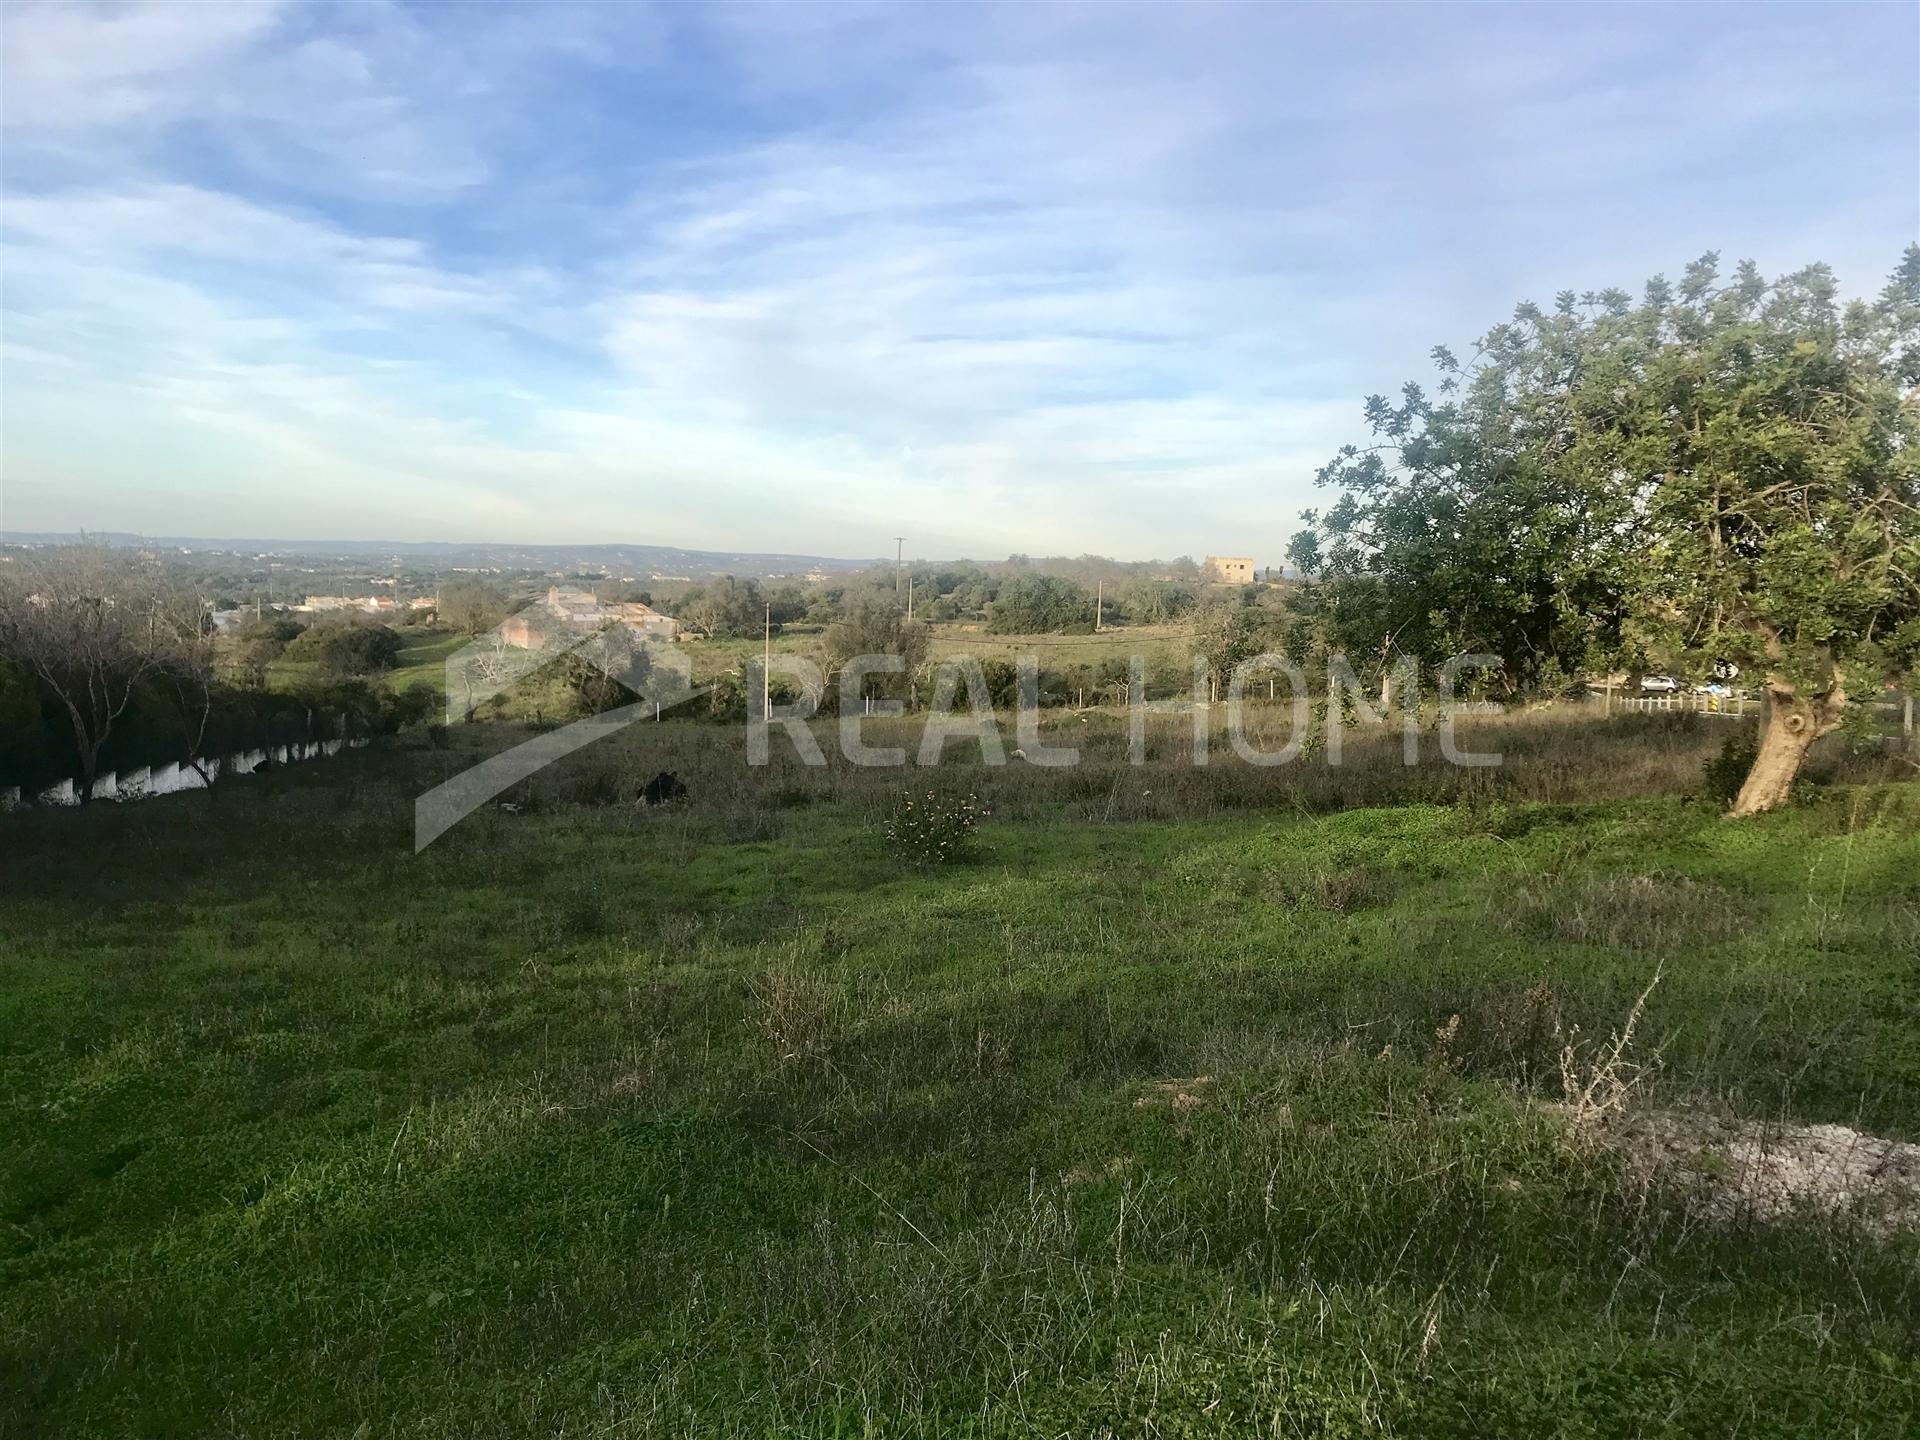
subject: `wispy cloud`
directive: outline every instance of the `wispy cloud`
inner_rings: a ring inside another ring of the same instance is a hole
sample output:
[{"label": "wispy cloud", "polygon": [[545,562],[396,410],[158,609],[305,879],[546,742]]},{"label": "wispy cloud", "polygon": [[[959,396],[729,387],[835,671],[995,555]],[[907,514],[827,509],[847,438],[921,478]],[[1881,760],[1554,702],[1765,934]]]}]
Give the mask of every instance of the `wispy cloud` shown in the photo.
[{"label": "wispy cloud", "polygon": [[1279,551],[1319,461],[1354,432],[1359,397],[1418,372],[1428,345],[1470,337],[1521,297],[1640,278],[1717,245],[1777,268],[1824,256],[1867,287],[1920,228],[1911,184],[1920,154],[1912,11],[1382,10],[768,7],[305,7],[14,4],[5,10],[3,302],[5,525],[295,533],[598,536],[860,554],[912,530],[929,550]]}]

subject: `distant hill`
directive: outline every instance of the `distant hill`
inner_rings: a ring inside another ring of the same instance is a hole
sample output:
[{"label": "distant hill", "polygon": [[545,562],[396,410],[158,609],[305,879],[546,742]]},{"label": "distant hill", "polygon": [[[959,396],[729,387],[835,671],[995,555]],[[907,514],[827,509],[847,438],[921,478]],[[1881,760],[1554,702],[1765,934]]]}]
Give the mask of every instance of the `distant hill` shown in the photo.
[{"label": "distant hill", "polygon": [[[617,574],[698,578],[724,574],[758,578],[860,569],[878,562],[873,558],[850,559],[809,555],[702,551],[669,546],[614,544],[536,545],[495,543],[219,538],[138,535],[114,532],[89,532],[85,538],[97,543],[188,552],[361,561],[380,559],[403,560],[449,568],[557,571],[602,571]],[[0,531],[0,544],[70,544],[83,538],[75,533],[36,533]]]}]

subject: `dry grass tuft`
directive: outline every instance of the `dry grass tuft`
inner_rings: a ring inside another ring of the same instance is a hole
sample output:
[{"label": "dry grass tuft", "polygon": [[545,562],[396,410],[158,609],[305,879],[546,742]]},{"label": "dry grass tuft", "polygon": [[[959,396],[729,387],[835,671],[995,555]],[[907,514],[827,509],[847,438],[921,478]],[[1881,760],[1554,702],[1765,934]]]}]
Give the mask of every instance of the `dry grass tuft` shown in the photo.
[{"label": "dry grass tuft", "polygon": [[1503,898],[1493,917],[1507,932],[1532,939],[1666,953],[1683,942],[1690,944],[1734,938],[1749,929],[1748,919],[1734,897],[1713,886],[1677,876],[1645,873],[1559,876],[1523,883]]},{"label": "dry grass tuft", "polygon": [[1556,1025],[1556,1038],[1561,1041],[1560,1070],[1564,1111],[1575,1137],[1589,1142],[1603,1125],[1626,1114],[1632,1093],[1642,1080],[1647,1067],[1627,1058],[1647,1001],[1662,978],[1658,970],[1636,1000],[1621,1028],[1606,1042],[1595,1047],[1583,1039],[1577,1025],[1562,1030]]}]

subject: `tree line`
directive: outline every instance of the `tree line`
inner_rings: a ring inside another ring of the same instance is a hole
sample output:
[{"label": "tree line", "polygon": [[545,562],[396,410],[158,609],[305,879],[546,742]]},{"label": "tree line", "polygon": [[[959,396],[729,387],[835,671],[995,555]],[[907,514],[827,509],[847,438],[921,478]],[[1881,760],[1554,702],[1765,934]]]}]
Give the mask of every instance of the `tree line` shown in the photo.
[{"label": "tree line", "polygon": [[[186,764],[211,784],[217,756],[312,740],[385,734],[431,717],[439,701],[431,686],[395,694],[368,679],[397,653],[398,637],[385,627],[341,621],[309,627],[281,618],[263,620],[224,649],[219,645],[203,598],[154,561],[83,544],[30,554],[0,579],[0,786],[18,786],[28,795],[70,777],[83,804],[104,772],[169,763]],[[264,683],[266,665],[283,651],[312,662],[311,675],[286,690],[268,690]]]}]

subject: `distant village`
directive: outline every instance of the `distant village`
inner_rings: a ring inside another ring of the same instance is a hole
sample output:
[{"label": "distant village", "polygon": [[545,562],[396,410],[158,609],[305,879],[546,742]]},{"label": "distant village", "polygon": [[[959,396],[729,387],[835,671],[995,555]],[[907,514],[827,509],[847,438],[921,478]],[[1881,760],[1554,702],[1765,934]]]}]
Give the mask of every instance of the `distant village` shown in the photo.
[{"label": "distant village", "polygon": [[[681,622],[640,601],[603,602],[591,592],[574,586],[550,585],[544,601],[509,617],[498,630],[506,644],[523,649],[539,649],[557,634],[596,631],[611,625],[622,625],[638,639],[673,641],[681,638]],[[423,595],[401,602],[388,593],[363,596],[313,595],[290,608],[300,614],[356,612],[377,616],[388,616],[435,608],[436,597]],[[217,612],[214,617],[217,628],[226,629],[225,620],[252,615],[251,611]]]},{"label": "distant village", "polygon": [[613,623],[624,627],[637,638],[670,641],[680,638],[680,622],[639,601],[602,602],[592,593],[575,587],[550,585],[544,603],[510,616],[499,629],[506,644],[525,649],[541,648],[556,632],[575,632],[599,630]]},{"label": "distant village", "polygon": [[299,613],[319,613],[352,610],[378,615],[433,608],[436,602],[433,596],[417,596],[403,603],[390,594],[359,597],[317,595],[307,597],[305,601],[290,608]]}]

